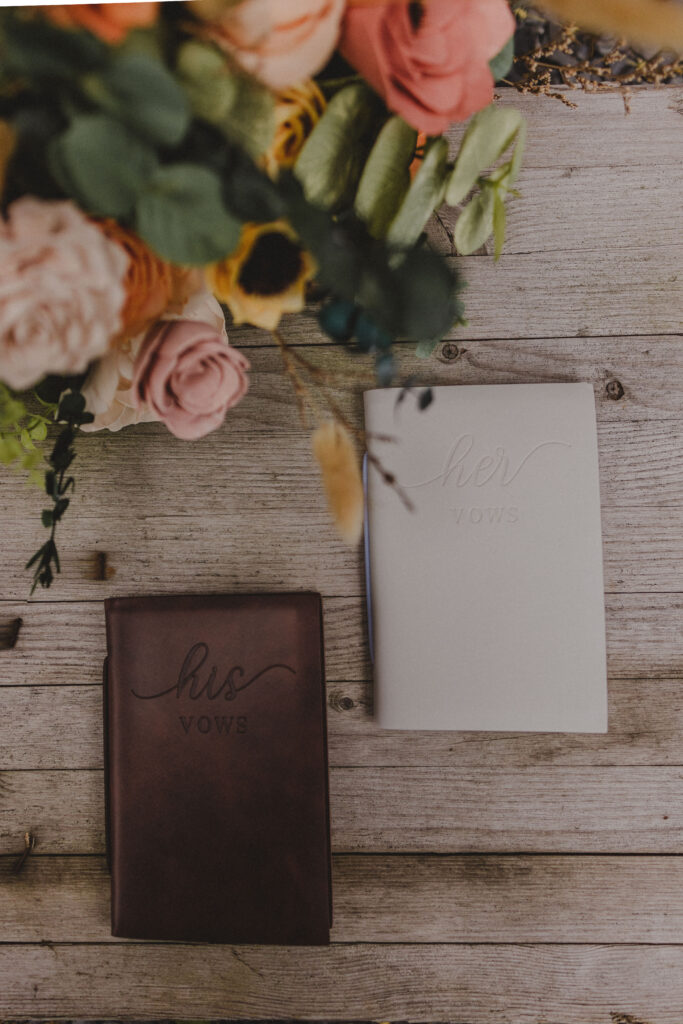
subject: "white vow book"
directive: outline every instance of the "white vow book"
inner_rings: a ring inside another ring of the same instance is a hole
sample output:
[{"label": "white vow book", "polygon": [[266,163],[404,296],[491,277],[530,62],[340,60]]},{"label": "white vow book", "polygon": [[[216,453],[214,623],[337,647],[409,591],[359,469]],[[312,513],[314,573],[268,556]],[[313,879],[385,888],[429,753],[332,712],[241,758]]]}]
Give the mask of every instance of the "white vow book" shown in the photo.
[{"label": "white vow book", "polygon": [[607,731],[606,664],[601,529],[595,408],[592,385],[581,383],[434,387],[432,403],[422,411],[417,404],[422,389],[403,393],[397,388],[365,392],[365,420],[370,450],[395,477],[414,509],[408,510],[370,461],[367,466],[366,553],[370,595],[370,625],[374,659],[376,720],[384,728],[578,732]]}]

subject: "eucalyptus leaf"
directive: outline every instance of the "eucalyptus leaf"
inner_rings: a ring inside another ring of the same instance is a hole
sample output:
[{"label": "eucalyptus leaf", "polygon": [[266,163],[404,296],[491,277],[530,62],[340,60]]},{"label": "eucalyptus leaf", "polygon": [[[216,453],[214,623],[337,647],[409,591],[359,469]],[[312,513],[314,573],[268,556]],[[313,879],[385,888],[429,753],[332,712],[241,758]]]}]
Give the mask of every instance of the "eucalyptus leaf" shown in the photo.
[{"label": "eucalyptus leaf", "polygon": [[252,158],[257,159],[271,142],[275,128],[274,99],[271,93],[254,78],[233,71],[224,58],[215,48],[196,40],[191,40],[181,45],[177,60],[178,73],[195,114],[219,128],[225,136],[242,147]]},{"label": "eucalyptus leaf", "polygon": [[482,173],[497,161],[514,140],[523,122],[522,116],[515,108],[501,107],[492,104],[472,117],[464,136],[455,163],[446,187],[445,200],[449,205],[454,206],[461,202],[474,186]]},{"label": "eucalyptus leaf", "polygon": [[409,169],[415,150],[417,132],[399,117],[392,117],[385,123],[374,144],[362,173],[355,199],[355,211],[365,223],[371,235],[377,238],[383,237],[396,214],[410,186],[411,179]]},{"label": "eucalyptus leaf", "polygon": [[510,171],[510,183],[514,183],[518,178],[525,146],[527,133],[527,122],[523,119],[519,128],[512,157]]},{"label": "eucalyptus leaf", "polygon": [[495,83],[503,78],[508,74],[512,67],[514,58],[514,33],[499,52],[489,61],[489,66]]},{"label": "eucalyptus leaf", "polygon": [[3,39],[2,66],[9,71],[31,79],[46,80],[75,80],[78,75],[106,64],[109,58],[110,48],[90,32],[75,30],[63,31],[43,18],[27,18],[24,12],[17,10],[6,13],[2,20],[2,33]]},{"label": "eucalyptus leaf", "polygon": [[457,220],[454,232],[454,241],[458,252],[464,255],[469,255],[482,246],[494,230],[494,210],[496,195],[494,188],[486,186],[482,191],[473,197],[462,212]]},{"label": "eucalyptus leaf", "polygon": [[185,163],[159,167],[144,192],[139,196],[136,206],[136,224],[138,232],[160,256],[174,263],[190,265],[203,265],[220,260],[233,251],[239,241],[240,222],[226,212],[222,202],[220,179],[211,171],[200,165]]},{"label": "eucalyptus leaf", "polygon": [[155,152],[116,120],[106,115],[95,114],[76,117],[65,133],[53,140],[48,150],[50,169],[65,192],[92,214],[125,218],[131,213],[137,198],[158,166]]},{"label": "eucalyptus leaf", "polygon": [[493,219],[494,241],[495,245],[494,252],[494,258],[497,262],[501,255],[505,239],[506,217],[506,209],[504,200],[499,191],[496,190],[494,196]]},{"label": "eucalyptus leaf", "polygon": [[294,166],[294,174],[301,184],[308,201],[324,209],[336,209],[352,196],[357,184],[366,154],[365,138],[374,117],[376,102],[370,90],[362,83],[352,83],[336,93],[306,141]]},{"label": "eucalyptus leaf", "polygon": [[189,102],[185,93],[171,73],[159,61],[140,53],[124,53],[115,57],[110,66],[99,72],[84,76],[81,84],[85,93],[94,103],[126,124],[133,130],[154,143],[166,146],[176,146],[186,133],[190,118]]},{"label": "eucalyptus leaf", "polygon": [[439,137],[429,140],[424,157],[399,210],[391,224],[387,233],[387,243],[404,249],[414,245],[420,236],[427,221],[435,209],[439,207],[443,201],[447,170],[448,144],[446,138]]}]

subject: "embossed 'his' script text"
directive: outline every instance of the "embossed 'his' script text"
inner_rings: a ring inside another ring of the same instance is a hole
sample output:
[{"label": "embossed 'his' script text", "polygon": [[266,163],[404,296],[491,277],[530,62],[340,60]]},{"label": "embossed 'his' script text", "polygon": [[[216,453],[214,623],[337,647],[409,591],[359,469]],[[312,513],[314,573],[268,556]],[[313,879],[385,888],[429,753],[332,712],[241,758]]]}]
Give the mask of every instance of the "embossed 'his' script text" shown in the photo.
[{"label": "embossed 'his' script text", "polygon": [[176,698],[186,697],[192,700],[197,700],[203,697],[209,700],[216,700],[222,696],[225,701],[232,701],[240,693],[269,674],[282,671],[295,675],[296,671],[291,666],[281,663],[272,663],[247,678],[244,668],[239,665],[233,666],[221,681],[217,681],[218,667],[214,664],[207,674],[202,672],[209,656],[209,648],[206,643],[198,642],[191,647],[183,662],[177,682],[162,690],[151,694],[142,694],[131,688],[132,693],[137,699],[149,700],[175,694]]}]

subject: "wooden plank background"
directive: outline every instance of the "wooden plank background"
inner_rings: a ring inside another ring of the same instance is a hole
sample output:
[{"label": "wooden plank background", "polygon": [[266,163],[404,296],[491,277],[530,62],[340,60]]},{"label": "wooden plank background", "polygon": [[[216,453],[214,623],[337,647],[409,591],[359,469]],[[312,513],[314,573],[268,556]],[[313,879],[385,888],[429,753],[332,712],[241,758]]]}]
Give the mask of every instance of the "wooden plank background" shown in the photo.
[{"label": "wooden plank background", "polygon": [[[588,380],[594,385],[598,418],[607,610],[610,730],[607,736],[392,732],[374,727],[360,552],[346,550],[329,523],[310,450],[277,350],[260,331],[232,330],[232,341],[247,348],[253,367],[251,392],[218,433],[189,446],[154,425],[80,440],[77,498],[62,531],[63,574],[53,591],[29,598],[23,563],[40,540],[40,495],[0,478],[0,1015],[16,1017],[216,1017],[438,1020],[475,1024],[679,1024],[683,1018],[683,358],[681,343],[683,224],[683,89],[636,90],[627,117],[619,95],[574,95],[579,107],[505,94],[500,101],[522,107],[530,122],[520,199],[509,206],[508,240],[498,265],[485,252],[458,262],[467,280],[468,323],[427,362],[400,345],[400,372],[424,384]],[[102,598],[111,594],[317,588],[324,597],[336,920],[330,950],[133,943],[110,938],[103,833],[100,670],[104,647]],[[334,399],[356,423],[368,368],[326,343],[309,316],[284,321],[284,334],[323,367],[357,373],[354,385],[332,387]],[[447,213],[431,227],[433,243],[450,259],[452,220]],[[37,847],[20,874],[11,872],[27,828],[37,835]],[[24,621],[13,649],[6,644],[18,616]],[[105,551],[110,575],[102,582],[97,566]]]}]

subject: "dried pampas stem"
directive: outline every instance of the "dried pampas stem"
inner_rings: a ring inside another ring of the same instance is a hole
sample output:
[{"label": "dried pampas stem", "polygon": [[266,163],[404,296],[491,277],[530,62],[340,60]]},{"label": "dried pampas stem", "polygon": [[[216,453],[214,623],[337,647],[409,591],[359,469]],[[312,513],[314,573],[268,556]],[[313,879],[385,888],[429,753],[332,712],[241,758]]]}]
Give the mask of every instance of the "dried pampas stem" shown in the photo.
[{"label": "dried pampas stem", "polygon": [[313,451],[320,467],[326,496],[339,533],[347,544],[354,547],[359,541],[362,533],[364,505],[363,489],[358,458],[351,438],[345,427],[336,420],[328,420],[316,429],[312,436]]}]

